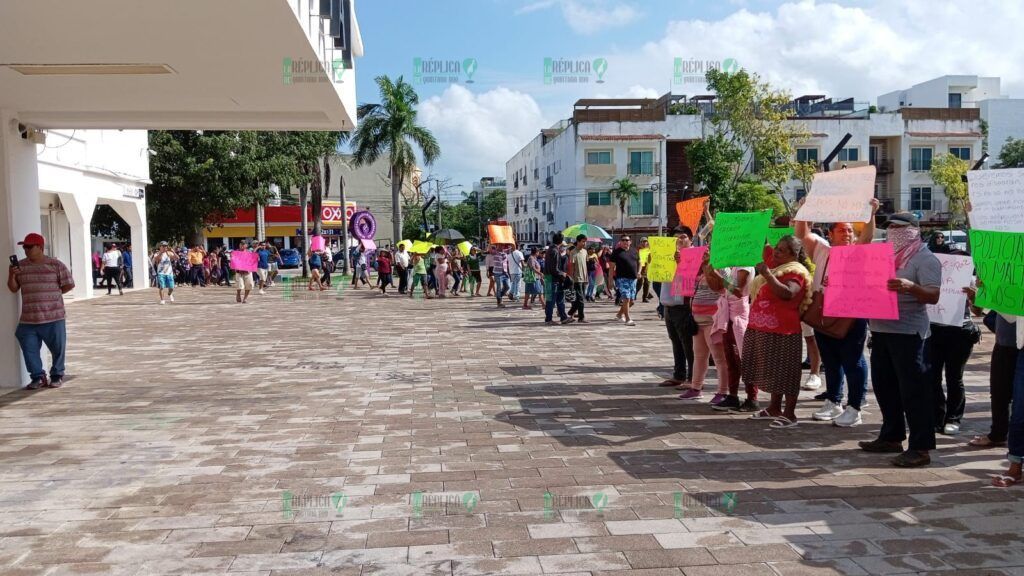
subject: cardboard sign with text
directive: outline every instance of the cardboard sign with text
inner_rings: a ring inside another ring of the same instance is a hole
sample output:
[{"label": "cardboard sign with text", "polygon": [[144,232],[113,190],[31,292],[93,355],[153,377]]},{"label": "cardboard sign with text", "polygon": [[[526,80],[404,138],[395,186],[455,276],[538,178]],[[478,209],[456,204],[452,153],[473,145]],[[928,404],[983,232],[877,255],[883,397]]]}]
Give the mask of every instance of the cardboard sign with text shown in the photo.
[{"label": "cardboard sign with text", "polygon": [[942,272],[940,292],[940,299],[937,304],[926,306],[931,323],[953,326],[963,326],[967,297],[962,288],[970,286],[973,277],[974,265],[970,256],[942,254],[935,254],[942,267]]},{"label": "cardboard sign with text", "polygon": [[647,277],[649,281],[667,283],[672,281],[675,275],[676,267],[675,257],[677,239],[674,237],[649,237],[650,251],[650,262],[647,268]]},{"label": "cardboard sign with text", "polygon": [[872,214],[870,202],[874,195],[876,171],[874,165],[828,172],[818,173],[814,177],[810,192],[797,214],[795,219],[800,221],[829,223],[834,222],[867,222]]},{"label": "cardboard sign with text", "polygon": [[887,288],[888,280],[895,278],[895,255],[891,244],[887,243],[832,247],[830,252],[827,285],[824,291],[824,314],[829,317],[895,320],[899,319],[897,293]]},{"label": "cardboard sign with text", "polygon": [[1024,315],[1024,233],[971,230],[970,236],[972,255],[978,278],[978,288],[975,302],[976,306],[1014,315]]},{"label": "cardboard sign with text", "polygon": [[972,207],[969,217],[972,229],[1005,232],[1024,232],[1024,169],[972,170],[967,172],[968,182],[968,192]]},{"label": "cardboard sign with text", "polygon": [[698,232],[698,228],[706,207],[710,199],[707,195],[679,202],[675,205],[679,218],[680,224],[689,228],[695,236]]},{"label": "cardboard sign with text", "polygon": [[711,242],[711,265],[717,269],[733,266],[754,266],[762,261],[762,254],[771,218],[771,210],[764,210],[759,212],[745,213],[731,213],[719,212],[715,218],[715,225]]},{"label": "cardboard sign with text", "polygon": [[708,249],[707,245],[700,247],[693,247],[680,250],[680,257],[674,278],[670,285],[670,296],[694,297],[697,283],[697,276],[705,254]]}]

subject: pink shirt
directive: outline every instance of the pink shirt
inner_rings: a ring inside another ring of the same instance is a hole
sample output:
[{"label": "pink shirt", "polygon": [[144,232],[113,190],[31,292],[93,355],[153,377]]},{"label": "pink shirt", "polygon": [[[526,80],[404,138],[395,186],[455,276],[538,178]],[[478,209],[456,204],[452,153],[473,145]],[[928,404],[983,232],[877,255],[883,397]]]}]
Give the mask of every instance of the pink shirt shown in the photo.
[{"label": "pink shirt", "polygon": [[68,268],[57,259],[47,257],[39,263],[33,263],[26,258],[19,262],[20,272],[17,276],[22,296],[22,310],[20,322],[26,324],[43,324],[63,320],[65,313],[61,286],[74,285],[72,276]]}]

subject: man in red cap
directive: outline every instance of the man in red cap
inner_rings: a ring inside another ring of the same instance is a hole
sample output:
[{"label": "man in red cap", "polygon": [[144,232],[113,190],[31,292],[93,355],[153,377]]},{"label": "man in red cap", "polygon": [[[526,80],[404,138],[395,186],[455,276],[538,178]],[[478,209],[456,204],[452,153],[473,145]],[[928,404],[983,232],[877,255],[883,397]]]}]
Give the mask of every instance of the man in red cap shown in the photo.
[{"label": "man in red cap", "polygon": [[[27,257],[9,268],[8,288],[13,293],[22,292],[21,316],[16,333],[31,380],[28,389],[34,390],[44,387],[58,388],[62,385],[65,369],[66,334],[63,295],[75,288],[70,270],[61,261],[44,255],[44,238],[39,234],[31,233],[21,242]],[[41,347],[44,342],[53,357],[49,381],[40,356]]]}]

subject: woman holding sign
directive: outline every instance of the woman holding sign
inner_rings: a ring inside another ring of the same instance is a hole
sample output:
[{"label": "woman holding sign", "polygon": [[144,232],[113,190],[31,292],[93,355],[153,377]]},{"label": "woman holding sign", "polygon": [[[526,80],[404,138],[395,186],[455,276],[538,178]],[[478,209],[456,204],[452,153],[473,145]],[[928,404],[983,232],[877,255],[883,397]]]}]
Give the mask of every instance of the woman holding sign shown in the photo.
[{"label": "woman holding sign", "polygon": [[801,361],[803,342],[800,315],[810,305],[812,277],[807,268],[807,262],[800,240],[787,234],[780,239],[771,254],[770,262],[759,263],[755,270],[757,275],[751,282],[750,293],[753,297],[744,345],[744,355],[742,365],[743,379],[746,384],[768,392],[772,396],[769,407],[756,413],[750,418],[773,420],[771,428],[789,428],[797,425],[795,410],[801,384]]}]

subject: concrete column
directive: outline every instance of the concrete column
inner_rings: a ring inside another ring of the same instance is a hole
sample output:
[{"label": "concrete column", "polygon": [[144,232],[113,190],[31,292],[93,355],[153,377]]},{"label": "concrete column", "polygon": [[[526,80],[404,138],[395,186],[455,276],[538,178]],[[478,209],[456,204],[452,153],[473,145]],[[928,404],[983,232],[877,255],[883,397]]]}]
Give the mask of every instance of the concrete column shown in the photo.
[{"label": "concrete column", "polygon": [[[24,259],[24,252],[17,242],[30,232],[40,232],[39,186],[35,144],[21,138],[17,128],[17,119],[12,111],[0,110],[0,227],[0,252],[3,256],[6,282],[7,257],[12,254]],[[16,388],[28,384],[28,375],[21,358],[21,352],[14,335],[20,316],[20,296],[11,294],[5,287],[0,298],[0,388]]]},{"label": "concrete column", "polygon": [[58,193],[69,223],[70,237],[70,261],[65,263],[71,268],[75,286],[72,292],[73,296],[80,299],[90,298],[94,295],[92,274],[91,239],[91,221],[96,205],[96,197],[89,195],[79,195],[67,193]]},{"label": "concrete column", "polygon": [[133,276],[136,280],[134,285],[136,289],[148,288],[148,267],[146,259],[148,254],[147,239],[147,230],[145,206],[142,202],[120,201],[110,201],[110,205],[131,228],[131,243],[133,247]]}]

